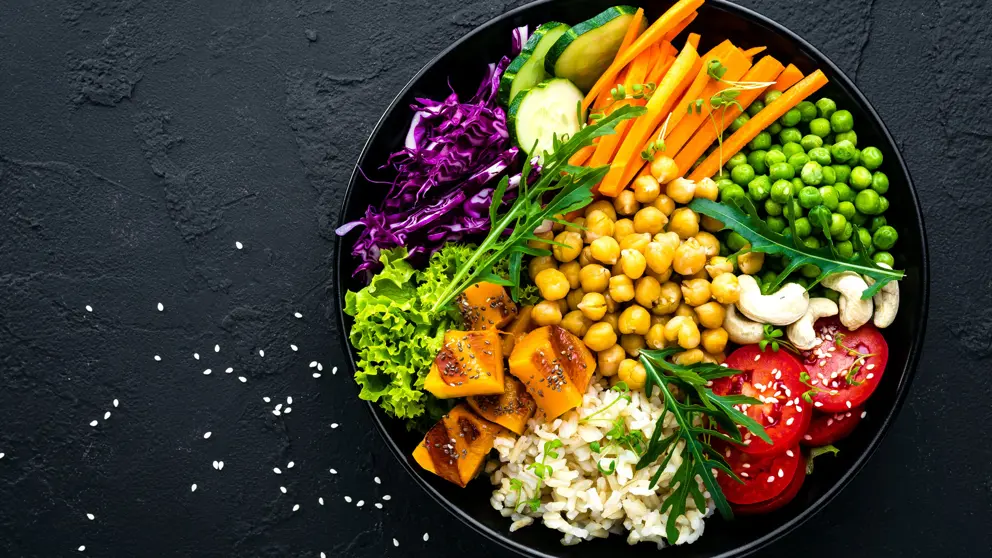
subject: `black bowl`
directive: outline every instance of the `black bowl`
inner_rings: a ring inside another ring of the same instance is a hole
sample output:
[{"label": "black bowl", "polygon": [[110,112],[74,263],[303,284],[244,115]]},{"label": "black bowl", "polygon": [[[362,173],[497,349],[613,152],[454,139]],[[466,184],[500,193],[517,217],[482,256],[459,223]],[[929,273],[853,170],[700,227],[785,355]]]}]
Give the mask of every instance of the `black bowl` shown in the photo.
[{"label": "black bowl", "polygon": [[[907,272],[900,284],[902,303],[896,322],[884,332],[890,346],[889,364],[880,385],[867,404],[867,416],[851,436],[837,444],[842,452],[835,458],[818,460],[816,473],[808,478],[797,498],[783,509],[769,515],[738,518],[730,522],[714,517],[708,520],[705,534],[696,543],[665,549],[665,557],[747,556],[784,535],[820,511],[858,472],[876,448],[905,399],[915,370],[923,340],[928,301],[928,267],[927,248],[919,203],[906,166],[893,139],[868,101],[830,60],[797,35],[757,13],[722,0],[708,0],[689,29],[701,33],[705,49],[730,36],[742,49],[765,44],[768,53],[797,65],[805,74],[821,68],[831,81],[819,94],[828,95],[854,114],[861,145],[875,145],[882,150],[890,183],[888,220],[900,233],[896,265]],[[341,223],[359,219],[369,204],[380,204],[387,187],[369,182],[359,169],[372,178],[390,179],[376,170],[400,146],[412,115],[408,107],[415,97],[443,98],[450,84],[465,97],[474,92],[488,62],[496,61],[510,50],[511,29],[526,24],[533,26],[552,20],[577,23],[616,3],[612,0],[541,0],[507,13],[475,29],[428,63],[396,97],[376,126],[359,159],[349,185]],[[616,549],[631,557],[657,555],[655,544],[641,544],[628,548],[622,536],[563,548],[558,532],[536,525],[509,533],[510,522],[489,506],[491,485],[482,478],[463,490],[419,469],[410,456],[420,438],[370,404],[373,422],[403,467],[443,507],[490,540],[526,556],[599,556]],[[336,272],[340,309],[346,289],[356,290],[364,286],[350,274],[357,264],[349,255],[354,232],[339,245]],[[670,2],[653,2],[645,8],[649,17],[656,18]],[[352,320],[339,312],[345,332]],[[348,346],[353,368],[354,351]]]}]

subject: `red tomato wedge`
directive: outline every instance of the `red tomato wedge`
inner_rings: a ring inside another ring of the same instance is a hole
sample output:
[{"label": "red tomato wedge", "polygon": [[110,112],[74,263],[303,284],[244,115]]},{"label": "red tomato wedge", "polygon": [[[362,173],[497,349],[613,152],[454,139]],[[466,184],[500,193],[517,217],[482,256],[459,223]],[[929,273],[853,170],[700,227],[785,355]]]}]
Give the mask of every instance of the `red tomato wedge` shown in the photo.
[{"label": "red tomato wedge", "polygon": [[797,445],[783,452],[771,455],[756,455],[744,453],[739,446],[724,444],[724,455],[731,469],[744,483],[739,483],[727,474],[721,474],[717,477],[718,483],[728,501],[734,504],[755,504],[772,499],[785,491],[802,465],[801,453]]},{"label": "red tomato wedge", "polygon": [[864,412],[863,408],[859,407],[848,411],[833,413],[814,413],[809,428],[800,441],[804,446],[816,447],[831,444],[848,436],[862,420]]},{"label": "red tomato wedge", "polygon": [[712,388],[717,395],[741,394],[763,401],[760,405],[736,405],[740,410],[763,426],[772,443],[772,445],[742,429],[744,444],[740,451],[757,455],[778,453],[797,444],[809,425],[813,410],[800,397],[808,388],[801,383],[800,376],[805,370],[801,362],[785,350],[774,351],[770,348],[763,351],[756,345],[747,345],[736,350],[726,360],[727,366],[744,372],[731,377],[714,380]]},{"label": "red tomato wedge", "polygon": [[733,505],[732,508],[735,514],[742,515],[751,515],[768,513],[783,507],[794,499],[798,493],[806,477],[805,465],[801,462],[798,468],[790,483],[783,492],[767,500],[753,504],[741,505]]},{"label": "red tomato wedge", "polygon": [[864,404],[878,386],[887,363],[888,347],[884,338],[877,328],[869,323],[852,332],[843,326],[836,317],[818,320],[814,327],[821,344],[810,351],[804,351],[805,366],[811,378],[810,385],[818,391],[813,397],[813,405],[817,410],[825,412],[849,411]]}]

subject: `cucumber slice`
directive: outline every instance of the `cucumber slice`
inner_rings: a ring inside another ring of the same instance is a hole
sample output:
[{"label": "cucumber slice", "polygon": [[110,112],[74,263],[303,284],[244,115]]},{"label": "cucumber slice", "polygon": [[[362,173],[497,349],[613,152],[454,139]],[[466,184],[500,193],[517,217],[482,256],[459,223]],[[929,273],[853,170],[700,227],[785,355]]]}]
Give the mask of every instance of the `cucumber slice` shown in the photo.
[{"label": "cucumber slice", "polygon": [[590,19],[573,26],[552,45],[545,58],[545,69],[549,74],[568,79],[585,92],[589,90],[613,61],[637,8],[625,5],[612,7]]},{"label": "cucumber slice", "polygon": [[558,22],[548,22],[537,28],[522,49],[520,54],[510,64],[504,72],[500,80],[499,99],[503,105],[508,106],[519,92],[533,87],[548,77],[544,68],[544,61],[546,53],[557,40],[563,34],[569,29],[569,25]]},{"label": "cucumber slice", "polygon": [[570,80],[559,78],[552,78],[519,93],[514,99],[508,111],[509,127],[513,141],[529,155],[540,155],[553,149],[553,138],[556,134],[560,140],[564,135],[573,135],[581,129],[581,123],[585,121],[585,114],[579,114],[579,107],[584,95]]}]

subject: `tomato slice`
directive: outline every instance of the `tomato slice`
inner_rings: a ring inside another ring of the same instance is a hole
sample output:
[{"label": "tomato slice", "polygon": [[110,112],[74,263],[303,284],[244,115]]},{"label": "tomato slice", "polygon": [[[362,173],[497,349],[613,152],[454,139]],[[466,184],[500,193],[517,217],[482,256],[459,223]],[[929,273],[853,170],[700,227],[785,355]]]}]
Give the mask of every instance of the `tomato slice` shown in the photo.
[{"label": "tomato slice", "polygon": [[736,504],[732,506],[734,513],[740,515],[751,515],[768,513],[783,507],[794,499],[798,493],[806,477],[805,465],[801,462],[798,468],[790,483],[783,492],[767,500],[753,504],[740,505]]},{"label": "tomato slice", "polygon": [[865,412],[861,406],[852,410],[833,413],[824,413],[814,412],[810,426],[800,441],[803,445],[815,447],[831,444],[848,436],[861,421]]},{"label": "tomato slice", "polygon": [[852,332],[841,325],[837,317],[818,320],[814,327],[820,342],[816,348],[802,353],[806,369],[811,377],[810,385],[818,391],[812,398],[814,409],[825,412],[849,411],[864,404],[878,386],[886,366],[888,355],[888,346],[880,331],[871,324],[867,324]]},{"label": "tomato slice", "polygon": [[783,452],[770,455],[754,455],[743,452],[740,446],[724,444],[722,448],[729,467],[744,483],[738,482],[726,474],[720,474],[716,479],[728,501],[735,504],[754,504],[774,498],[785,491],[801,466],[801,455],[798,445]]},{"label": "tomato slice", "polygon": [[757,345],[747,345],[736,350],[726,360],[726,365],[744,372],[731,377],[714,380],[712,388],[717,395],[742,394],[763,401],[761,405],[736,405],[740,410],[763,426],[772,443],[771,445],[742,428],[744,440],[743,452],[759,455],[763,454],[778,453],[797,444],[807,428],[813,411],[800,397],[807,388],[800,381],[800,374],[806,370],[798,359],[784,350],[774,351],[769,348],[763,352]]}]

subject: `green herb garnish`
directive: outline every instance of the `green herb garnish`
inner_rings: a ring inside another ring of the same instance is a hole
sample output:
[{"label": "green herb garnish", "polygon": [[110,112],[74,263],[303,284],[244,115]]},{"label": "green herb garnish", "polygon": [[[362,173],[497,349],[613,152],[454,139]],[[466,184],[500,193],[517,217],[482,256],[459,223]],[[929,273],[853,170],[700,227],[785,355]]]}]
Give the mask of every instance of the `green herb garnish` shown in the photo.
[{"label": "green herb garnish", "polygon": [[[538,480],[533,496],[527,500],[520,503],[518,489],[518,500],[517,506],[524,504],[530,507],[531,511],[535,512],[539,509],[541,502],[541,491],[544,479],[553,475],[553,468],[545,463],[548,456],[554,459],[559,457],[557,449],[563,446],[563,442],[559,438],[545,443],[540,461],[536,461],[527,467],[533,471]],[[515,486],[513,481],[517,479],[511,479],[511,487],[517,489],[518,487],[522,489],[522,482],[518,480]]]},{"label": "green herb garnish", "polygon": [[759,348],[763,351],[770,346],[773,352],[778,352],[781,347],[785,347],[786,349],[798,354],[800,351],[796,346],[789,341],[782,339],[784,333],[781,329],[769,324],[765,324],[763,328],[763,337],[759,343]]},{"label": "green herb garnish", "polygon": [[831,444],[811,449],[806,462],[806,474],[808,475],[813,473],[814,467],[814,459],[819,456],[827,453],[838,454],[840,450]]}]

